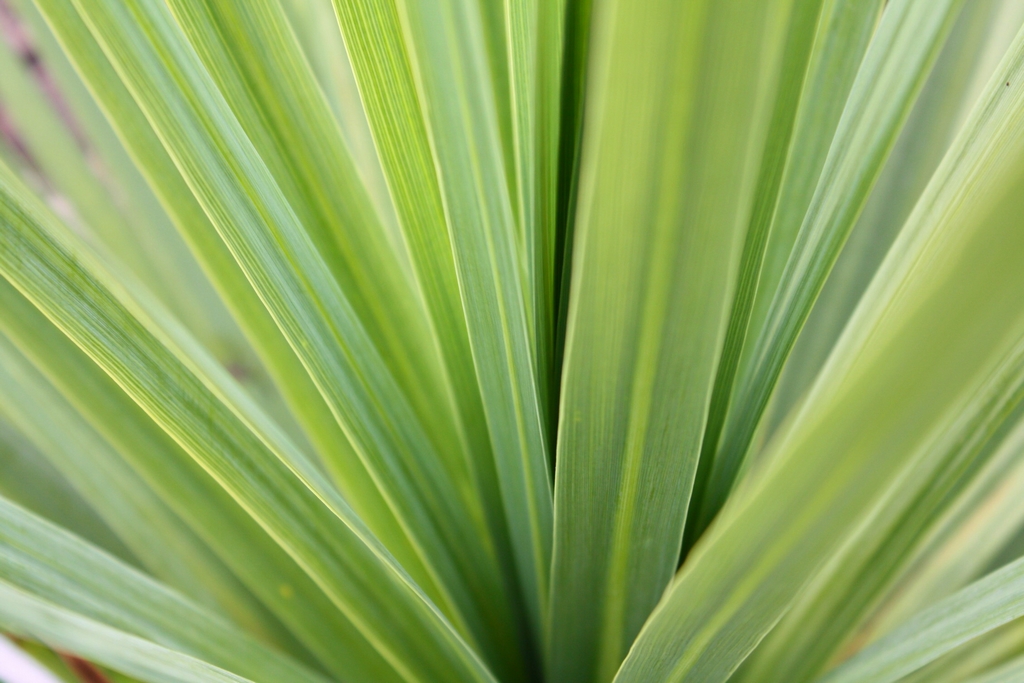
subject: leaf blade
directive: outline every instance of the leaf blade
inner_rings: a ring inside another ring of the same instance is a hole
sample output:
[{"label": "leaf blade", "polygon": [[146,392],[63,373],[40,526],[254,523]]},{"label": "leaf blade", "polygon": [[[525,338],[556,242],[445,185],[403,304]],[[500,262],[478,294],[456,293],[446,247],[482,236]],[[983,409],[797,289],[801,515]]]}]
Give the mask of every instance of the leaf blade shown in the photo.
[{"label": "leaf blade", "polygon": [[[9,247],[0,258],[0,270],[39,306],[125,389],[287,551],[351,623],[348,638],[367,638],[371,647],[359,645],[351,654],[370,663],[377,654],[402,677],[445,675],[469,681],[490,681],[490,673],[448,623],[339,496],[271,424],[228,383],[224,373],[194,352],[187,360],[168,335],[176,333],[167,318],[157,325],[123,289],[115,285],[94,263],[88,271],[82,264],[90,259],[75,249],[73,239],[40,210],[5,171],[0,174],[0,231]],[[74,274],[76,288],[61,291],[59,284],[68,280],[68,273]],[[233,395],[230,407],[220,398]],[[188,344],[189,339],[179,336],[176,342]],[[149,314],[161,314],[150,305]]]},{"label": "leaf blade", "polygon": [[[1024,241],[1012,225],[1019,201],[1013,190],[1024,173],[1024,121],[1018,103],[1024,92],[1018,80],[1024,64],[1024,40],[1018,37],[1010,60],[1002,64],[999,82],[990,82],[983,101],[943,163],[882,271],[860,307],[858,324],[850,326],[802,412],[774,440],[764,468],[741,488],[686,564],[639,637],[617,676],[619,683],[641,680],[678,681],[693,675],[711,681],[725,680],[781,617],[798,591],[813,577],[832,551],[860,524],[903,461],[891,455],[910,453],[953,408],[965,405],[1024,336],[1024,319],[1013,303],[982,293],[1024,286],[1017,271],[998,264],[1024,249]],[[900,391],[893,391],[893,376],[901,377]],[[1018,89],[1003,87],[1002,80],[1017,82]]]},{"label": "leaf blade", "polygon": [[[548,651],[548,678],[569,681],[609,681],[675,569],[709,399],[767,124],[789,3],[664,3],[652,3],[634,14],[624,2],[596,6],[580,186],[574,238],[573,275],[565,351],[556,472],[555,535]],[[725,52],[724,44],[745,46]]]},{"label": "leaf blade", "polygon": [[322,677],[259,643],[219,617],[206,611],[154,580],[122,564],[81,540],[0,498],[0,517],[3,521],[0,537],[0,572],[6,585],[111,627],[217,665],[257,681],[294,680],[306,683],[324,683]]},{"label": "leaf blade", "polygon": [[903,625],[820,679],[824,683],[843,683],[861,681],[890,683],[919,668],[960,644],[1024,615],[1024,559],[1013,563],[983,578],[910,619]]},{"label": "leaf blade", "polygon": [[939,5],[910,2],[893,2],[888,5],[857,74],[806,214],[797,213],[803,220],[766,317],[752,346],[745,375],[740,379],[709,478],[708,492],[700,513],[702,527],[710,522],[730,491],[783,364],[837,255],[874,184],[931,66],[963,4],[957,0]]}]

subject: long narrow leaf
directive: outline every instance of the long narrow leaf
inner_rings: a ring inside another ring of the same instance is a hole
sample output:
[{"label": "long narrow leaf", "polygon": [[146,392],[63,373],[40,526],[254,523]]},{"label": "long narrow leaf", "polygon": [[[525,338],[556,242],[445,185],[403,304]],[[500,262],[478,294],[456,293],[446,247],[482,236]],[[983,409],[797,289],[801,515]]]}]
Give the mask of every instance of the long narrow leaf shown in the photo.
[{"label": "long narrow leaf", "polygon": [[[825,2],[796,3],[790,19],[779,84],[758,178],[739,268],[738,282],[731,309],[725,338],[722,343],[722,356],[717,369],[690,505],[693,510],[700,511],[731,394],[753,307],[777,204],[805,81],[808,75],[816,41],[820,51],[824,45],[835,45],[836,40],[820,40],[819,27],[832,28],[828,11],[821,17]],[[687,553],[701,530],[698,514],[687,519],[683,553]],[[858,12],[850,12],[856,18],[860,18]],[[862,3],[855,8],[863,8],[867,3]]]},{"label": "long narrow leaf", "polygon": [[[472,470],[484,504],[484,514],[496,552],[506,567],[511,551],[507,521],[475,370],[439,186],[413,80],[407,49],[402,40],[397,9],[391,2],[364,3],[336,2],[335,6],[378,151],[416,278],[433,322],[459,408],[466,446],[472,457]],[[515,578],[505,571],[506,590],[515,595]],[[515,624],[499,625],[502,631]]]},{"label": "long narrow leaf", "polygon": [[964,683],[1014,683],[1024,678],[1024,656],[1017,656],[1012,660],[990,670],[967,679]]},{"label": "long narrow leaf", "polygon": [[151,122],[213,223],[316,384],[419,553],[432,584],[420,576],[420,582],[463,636],[484,646],[491,657],[508,643],[499,641],[506,603],[497,561],[477,527],[481,516],[468,506],[466,486],[454,493],[435,430],[427,426],[387,361],[332,272],[279,185],[164,3],[152,0],[123,4],[116,1],[75,5]]},{"label": "long narrow leaf", "polygon": [[176,593],[62,530],[0,498],[0,573],[7,584],[88,618],[259,681],[295,681],[299,683],[323,683],[324,679],[244,634],[231,624],[188,601]]},{"label": "long narrow leaf", "polygon": [[[187,362],[168,334],[187,344],[165,317],[159,326],[106,274],[75,246],[72,236],[41,210],[5,170],[0,176],[0,237],[8,247],[0,256],[0,270],[117,381],[287,551],[370,643],[369,648],[352,632],[354,656],[370,665],[376,652],[402,677],[446,677],[450,680],[489,681],[490,674],[456,632],[344,502],[281,434],[237,393],[230,407],[219,398],[232,392],[223,372],[193,353]],[[161,315],[157,309],[147,306],[151,314]],[[74,286],[66,287],[71,272]]]},{"label": "long narrow leaf", "polygon": [[545,417],[556,408],[550,403],[554,378],[555,268],[557,177],[560,128],[560,100],[563,71],[564,28],[567,4],[564,0],[541,2],[534,0],[505,0],[509,39],[509,64],[515,152],[517,214],[525,250],[528,292],[534,338],[534,357]]},{"label": "long narrow leaf", "polygon": [[[983,86],[999,62],[1013,36],[1000,37],[997,32],[996,17],[997,1],[983,0],[965,5],[912,111],[888,160],[802,329],[771,399],[771,413],[781,420],[814,379],[864,291],[980,93],[977,81]],[[981,46],[991,46],[994,56],[985,58]]]},{"label": "long narrow leaf", "polygon": [[261,373],[256,360],[188,249],[77,75],[31,0],[5,0],[7,50],[3,50],[4,89],[21,81],[24,85],[17,94],[3,98],[5,111],[38,168],[40,188],[55,206],[65,201],[64,211],[78,217],[81,227],[95,235],[151,289],[222,362],[237,365],[255,380]]},{"label": "long narrow leaf", "polygon": [[314,383],[219,236],[131,95],[125,87],[69,0],[39,0],[38,5],[58,38],[158,195],[225,301],[238,320],[322,458],[348,499],[374,531],[412,572],[416,566],[415,553],[403,551],[405,536],[369,474],[356,456],[349,442]]},{"label": "long narrow leaf", "polygon": [[1006,368],[995,373],[998,379],[970,400],[968,408],[953,416],[912,455],[905,471],[899,475],[865,526],[834,555],[827,568],[804,593],[758,651],[749,674],[752,681],[769,674],[793,681],[812,680],[846,641],[904,567],[911,553],[954,498],[971,484],[988,459],[998,456],[1002,442],[1024,415],[1024,344],[1006,360]]},{"label": "long narrow leaf", "polygon": [[381,676],[382,663],[361,651],[337,648],[336,641],[360,637],[310,578],[236,502],[98,366],[6,280],[0,281],[0,328],[42,370],[74,406],[173,510],[232,570],[330,671],[360,671],[359,661],[366,656],[367,670]]},{"label": "long narrow leaf", "polygon": [[592,48],[600,58],[592,64],[575,241],[556,470],[555,533],[547,675],[554,681],[610,681],[634,638],[674,573],[712,385],[772,106],[790,3],[739,2],[653,3],[638,13],[617,2],[597,6]]},{"label": "long narrow leaf", "polygon": [[281,637],[282,628],[238,581],[221,561],[174,513],[116,451],[29,362],[6,337],[0,335],[0,410],[26,433],[118,535],[152,574],[203,604],[217,605],[231,618],[271,637]]},{"label": "long narrow leaf", "polygon": [[709,524],[730,491],[771,392],[800,329],[887,158],[938,53],[963,4],[963,0],[895,0],[888,5],[862,62],[806,214],[800,213],[802,223],[764,321],[753,338],[747,371],[738,383],[708,482],[708,489],[700,512],[701,526]]},{"label": "long narrow leaf", "polygon": [[551,545],[551,497],[550,463],[532,340],[531,306],[524,265],[526,257],[518,247],[510,187],[502,159],[500,111],[487,89],[476,84],[489,82],[485,69],[480,15],[466,2],[438,0],[429,3],[403,2],[403,16],[417,66],[416,76],[427,118],[445,206],[467,325],[516,559],[518,573],[534,633],[543,633],[542,619],[547,603]]},{"label": "long narrow leaf", "polygon": [[592,18],[593,0],[567,0],[564,28],[564,42],[559,136],[557,189],[554,246],[554,342],[552,370],[556,375],[556,384],[551,388],[556,397],[559,393],[570,292],[571,268],[582,149],[584,116]]},{"label": "long narrow leaf", "polygon": [[0,416],[0,495],[85,539],[125,562],[139,567],[139,562],[119,538],[23,434],[13,427],[4,417]]},{"label": "long narrow leaf", "polygon": [[639,636],[618,675],[619,683],[638,681],[725,680],[779,620],[797,595],[847,536],[857,529],[914,451],[950,415],[967,408],[980,387],[990,383],[1024,335],[1024,319],[1014,298],[986,296],[987,292],[1015,291],[1024,286],[1024,272],[1010,265],[1024,253],[1024,237],[1015,226],[1020,204],[1019,184],[1024,178],[1024,82],[1024,38],[1022,34],[937,173],[882,270],[858,311],[858,324],[849,328],[799,416],[770,445],[764,470],[753,475],[694,551]]},{"label": "long narrow leaf", "polygon": [[252,683],[245,679],[191,657],[175,652],[80,616],[58,606],[39,599],[0,580],[0,623],[9,631],[21,637],[34,639],[64,650],[76,652],[87,658],[126,672],[148,683]]},{"label": "long narrow leaf", "polygon": [[1024,465],[1020,463],[1024,445],[1024,421],[1021,421],[999,447],[998,451],[972,484],[946,511],[924,542],[914,552],[909,565],[862,628],[852,637],[861,642],[869,642],[896,627],[914,614],[979,577],[986,571],[1003,565],[1019,556],[1012,545],[1024,522],[1024,506],[1020,492],[1024,487]]},{"label": "long narrow leaf", "polygon": [[1024,560],[1020,560],[976,582],[954,595],[919,614],[821,679],[822,683],[890,683],[898,680],[960,644],[1024,615]]},{"label": "long narrow leaf", "polygon": [[468,348],[460,333],[464,326],[475,371],[519,580],[534,634],[541,633],[550,561],[551,507],[550,469],[540,393],[535,368],[529,294],[505,160],[502,127],[488,50],[487,18],[475,3],[443,0],[429,3],[380,1],[370,5],[340,0],[335,2],[345,40],[352,46],[353,63],[405,234],[430,304],[439,327],[454,314],[453,302],[459,302],[465,321],[444,326],[460,332],[448,354]]}]

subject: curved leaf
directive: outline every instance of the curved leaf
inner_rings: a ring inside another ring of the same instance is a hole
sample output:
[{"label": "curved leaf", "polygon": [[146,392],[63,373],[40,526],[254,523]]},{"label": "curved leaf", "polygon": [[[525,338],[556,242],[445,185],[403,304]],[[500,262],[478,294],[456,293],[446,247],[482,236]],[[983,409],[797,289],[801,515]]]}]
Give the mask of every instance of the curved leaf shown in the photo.
[{"label": "curved leaf", "polygon": [[891,683],[910,673],[964,642],[1024,615],[1024,559],[996,571],[917,615],[819,680],[823,683]]},{"label": "curved leaf", "polygon": [[1015,227],[1022,200],[1019,188],[1024,179],[1024,37],[1022,33],[970,120],[947,155],[868,294],[801,411],[769,444],[764,466],[750,476],[693,552],[634,644],[616,679],[620,681],[680,681],[689,676],[708,681],[724,681],[773,627],[830,556],[863,523],[921,443],[952,416],[969,409],[980,389],[1014,364],[1003,365],[1024,337],[1024,319],[1015,297],[993,296],[989,293],[1024,289],[1024,271],[1011,265],[1024,256],[1024,234]]},{"label": "curved leaf", "polygon": [[[0,498],[0,577],[8,587],[57,605],[80,616],[217,665],[258,682],[291,681],[298,683],[325,683],[325,679],[261,644],[222,619],[198,607],[162,585],[75,537]],[[4,627],[8,629],[22,617],[13,606],[9,606]]]},{"label": "curved leaf", "polygon": [[[436,608],[372,535],[347,504],[249,401],[233,390],[224,373],[195,351],[186,357],[190,342],[152,302],[136,302],[83,252],[72,237],[37,205],[4,169],[0,173],[0,237],[8,247],[0,253],[0,271],[97,362],[284,548],[351,622],[344,641],[356,644],[348,654],[367,667],[365,674],[372,680],[372,667],[393,666],[401,675],[442,676],[450,680],[487,681],[491,675]],[[231,395],[231,408],[220,399]],[[149,316],[160,315],[159,325]]]}]

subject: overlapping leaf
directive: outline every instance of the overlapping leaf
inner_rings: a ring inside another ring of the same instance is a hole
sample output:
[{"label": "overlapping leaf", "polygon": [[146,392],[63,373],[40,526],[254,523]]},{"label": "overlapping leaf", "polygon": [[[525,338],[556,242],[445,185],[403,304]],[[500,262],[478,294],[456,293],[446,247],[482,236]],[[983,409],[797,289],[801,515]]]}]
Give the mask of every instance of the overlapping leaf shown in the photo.
[{"label": "overlapping leaf", "polygon": [[[783,254],[785,266],[774,281],[770,267],[758,283],[770,301],[761,317],[756,300],[746,353],[740,362],[739,375],[711,468],[699,516],[701,528],[709,523],[728,495],[784,362],[806,317],[886,160],[939,51],[963,5],[959,0],[947,2],[896,1],[889,3],[859,67],[826,154],[821,161],[820,174],[813,167],[802,168],[794,195],[780,197],[775,232],[792,234],[791,248],[773,248]],[[853,25],[863,32],[869,12]],[[827,123],[822,129],[812,125],[812,134],[828,133]],[[794,144],[804,143],[799,130]],[[838,65],[851,65],[838,55]],[[811,147],[821,157],[823,146]],[[791,189],[784,179],[781,193]],[[840,2],[837,13],[849,9]]]},{"label": "overlapping leaf", "polygon": [[889,683],[896,681],[961,643],[1024,615],[1024,560],[1019,560],[971,585],[914,617],[887,636],[867,648],[821,679],[822,683],[854,683],[858,682]]},{"label": "overlapping leaf", "polygon": [[1019,183],[1024,175],[1024,119],[1020,105],[1024,86],[1019,80],[1024,59],[1024,37],[1020,37],[925,193],[887,261],[797,419],[773,440],[765,469],[740,490],[693,554],[638,638],[616,680],[679,681],[688,676],[724,681],[781,617],[793,599],[846,537],[859,527],[915,449],[947,416],[967,409],[980,387],[995,381],[1024,334],[1024,320],[1014,298],[986,296],[988,292],[1017,291],[1024,286],[1019,269],[1010,266],[1024,246],[1014,222],[1020,203]]},{"label": "overlapping leaf", "polygon": [[[160,327],[106,274],[75,248],[73,238],[54,223],[5,170],[0,177],[0,228],[7,248],[0,257],[1,272],[114,378],[300,565],[347,619],[335,624],[342,642],[354,643],[350,649],[333,649],[370,681],[398,676],[447,677],[452,680],[490,680],[489,674],[476,656],[334,490],[258,409],[233,389],[224,372],[199,355],[184,355],[190,341],[175,331],[172,321],[163,316]],[[159,309],[149,308],[150,314],[160,315]]]},{"label": "overlapping leaf", "polygon": [[[80,616],[227,669],[256,681],[290,680],[305,683],[321,683],[323,678],[244,634],[225,620],[198,607],[172,591],[69,534],[35,517],[5,500],[0,499],[0,517],[3,521],[0,534],[0,560],[6,589],[28,594],[39,600],[52,603]],[[1,618],[5,628],[15,631],[18,618],[7,611]]]},{"label": "overlapping leaf", "polygon": [[[1024,150],[1024,36],[987,86],[983,83],[1024,15],[1021,0],[651,0],[0,0],[0,213],[0,488],[139,566],[134,569],[0,498],[0,629],[96,661],[113,681],[419,681],[809,681],[823,673],[838,680],[958,681],[973,675],[1013,678],[1023,612],[1018,561],[950,597],[951,592],[1019,555],[1024,314],[1020,312]],[[181,235],[236,322],[229,322],[173,230]]]},{"label": "overlapping leaf", "polygon": [[[576,227],[556,470],[555,529],[548,673],[553,681],[608,681],[674,572],[714,374],[725,329],[742,240],[753,203],[753,189],[774,102],[781,48],[788,27],[789,3],[666,3],[632,13],[624,3],[606,3],[597,9],[592,47],[600,58],[592,65]],[[744,46],[742,50],[720,51],[724,44]]]}]

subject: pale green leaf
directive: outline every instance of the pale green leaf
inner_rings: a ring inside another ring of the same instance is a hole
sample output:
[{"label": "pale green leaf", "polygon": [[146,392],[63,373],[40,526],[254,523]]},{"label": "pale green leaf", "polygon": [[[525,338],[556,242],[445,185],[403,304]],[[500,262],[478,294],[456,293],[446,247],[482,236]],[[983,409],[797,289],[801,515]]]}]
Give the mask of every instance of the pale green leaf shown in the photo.
[{"label": "pale green leaf", "polygon": [[963,0],[928,2],[921,0],[895,0],[889,3],[861,63],[820,173],[806,209],[798,199],[780,198],[778,212],[795,209],[799,228],[776,287],[765,285],[771,301],[762,322],[755,320],[751,331],[749,359],[743,362],[708,481],[708,488],[699,514],[702,528],[710,522],[730,491],[771,392],[800,329],[887,158],[940,49],[963,4]]},{"label": "pale green leaf", "polygon": [[0,489],[86,540],[0,501],[0,628],[37,638],[39,651],[114,682],[332,679],[359,682],[805,683],[832,670],[894,663],[909,683],[959,683],[1019,655],[1024,597],[987,608],[981,599],[910,633],[921,612],[1024,550],[1024,312],[1024,232],[1024,32],[1000,62],[1024,15],[1024,0],[78,0],[0,0]]},{"label": "pale green leaf", "polygon": [[789,2],[655,2],[636,13],[625,2],[596,5],[579,197],[556,465],[555,534],[548,655],[548,677],[560,681],[610,681],[634,638],[674,574],[711,389],[770,118],[790,8]]},{"label": "pale green leaf", "polygon": [[[945,597],[985,573],[1019,557],[1013,550],[1012,542],[1024,523],[1024,464],[1021,456],[1024,451],[1024,422],[1019,421],[1014,430],[1005,438],[984,468],[970,483],[970,487],[954,500],[947,501],[941,519],[934,523],[926,538],[915,547],[903,549],[910,557],[876,609],[870,615],[862,628],[852,637],[855,642],[866,643],[889,631],[923,608]],[[1000,561],[1000,557],[1006,549],[1012,553]]]},{"label": "pale green leaf", "polygon": [[[322,683],[325,679],[251,638],[223,619],[195,605],[178,594],[75,537],[0,498],[0,572],[7,585],[108,626],[203,660],[258,681],[294,681],[298,683]],[[9,610],[4,616],[6,621],[15,623],[19,616]]]},{"label": "pale green leaf", "polygon": [[128,563],[138,566],[138,561],[124,544],[75,490],[32,444],[0,414],[0,495],[62,527],[69,530]]},{"label": "pale green leaf", "polygon": [[1024,638],[1024,621],[1019,618],[953,648],[926,665],[900,679],[900,683],[965,683],[966,679],[987,670],[1020,654],[1022,638]]},{"label": "pale green leaf", "polygon": [[198,660],[88,619],[48,602],[39,599],[0,580],[0,621],[6,629],[21,637],[34,639],[64,650],[75,651],[90,659],[127,672],[147,683],[252,683],[245,679]]},{"label": "pale green leaf", "polygon": [[[312,580],[242,508],[98,366],[4,279],[0,284],[0,328],[41,369],[75,408],[88,420],[177,515],[195,532],[330,671],[348,671],[355,668],[349,657],[365,655],[336,647],[337,640],[354,631]],[[274,632],[236,612],[231,615],[241,624],[267,638],[275,638]]]},{"label": "pale green leaf", "polygon": [[991,574],[913,617],[900,627],[862,651],[820,680],[824,683],[890,683],[917,669],[960,644],[1024,615],[1024,560],[1020,560]]},{"label": "pale green leaf", "polygon": [[83,251],[81,245],[38,206],[5,170],[0,177],[0,237],[8,247],[0,256],[0,270],[118,382],[301,566],[346,617],[341,638],[350,648],[334,648],[370,681],[389,677],[388,665],[400,676],[445,677],[449,680],[484,681],[492,679],[480,660],[335,491],[274,426],[186,336],[154,303],[133,298]]},{"label": "pale green leaf", "polygon": [[1018,656],[1005,663],[965,680],[964,683],[1016,683],[1024,678],[1024,656]]},{"label": "pale green leaf", "polygon": [[242,327],[319,454],[351,503],[379,537],[403,559],[407,557],[400,552],[403,533],[369,474],[355,455],[349,442],[317,388],[213,227],[143,114],[78,15],[70,0],[39,0],[38,5],[71,59],[167,209],[172,218]]},{"label": "pale green leaf", "polygon": [[801,411],[768,445],[764,469],[752,472],[692,554],[633,646],[616,679],[621,683],[640,681],[725,680],[781,618],[794,599],[845,540],[859,528],[914,453],[951,416],[969,409],[980,388],[995,382],[1024,337],[1024,318],[1014,297],[988,296],[990,292],[1015,291],[1024,286],[1024,272],[1012,265],[1024,256],[1024,235],[1016,228],[1021,202],[1019,184],[1024,178],[1024,36],[1020,36],[971,118],[943,162],[862,304]]},{"label": "pale green leaf", "polygon": [[[176,0],[168,4],[220,93],[286,200],[403,389],[419,412],[429,433],[439,443],[458,442],[444,418],[445,394],[434,348],[426,341],[430,335],[418,300],[357,173],[338,127],[277,0],[259,0],[242,6],[226,0],[201,4],[188,0]],[[228,112],[213,110],[223,117]]]},{"label": "pale green leaf", "polygon": [[[256,380],[261,371],[252,353],[160,205],[117,138],[30,0],[12,0],[5,13],[10,24],[4,33],[10,50],[1,50],[0,92],[17,87],[17,92],[0,97],[11,125],[15,127],[37,168],[28,170],[31,180],[58,214],[95,236],[156,294],[223,363],[245,368],[248,375]],[[22,43],[11,40],[13,33],[21,37]]]},{"label": "pale green leaf", "polygon": [[[337,274],[301,221],[311,210],[296,211],[275,176],[276,162],[267,164],[163,2],[149,0],[124,4],[113,1],[75,5],[151,122],[200,203],[307,370],[420,555],[425,571],[408,568],[464,637],[489,646],[498,632],[482,625],[503,622],[503,586],[496,559],[480,531],[481,513],[475,509],[474,492],[467,486],[453,487],[452,459],[443,457],[449,444],[436,441],[445,420],[427,421],[422,396],[409,397],[407,377],[394,374],[383,349],[376,346],[372,325],[364,321],[335,278]],[[222,84],[231,84],[230,69]],[[411,358],[396,360],[407,365]]]},{"label": "pale green leaf", "polygon": [[[726,414],[758,287],[761,269],[769,239],[774,215],[804,86],[812,57],[814,45],[835,45],[835,40],[822,41],[819,30],[825,35],[832,27],[829,15],[821,16],[823,8],[833,9],[835,5],[819,0],[812,2],[796,3],[790,19],[774,105],[756,186],[737,277],[737,283],[713,388],[690,505],[692,510],[700,511]],[[703,528],[699,524],[700,518],[695,514],[687,519],[683,549],[684,557]],[[850,12],[856,20],[860,18],[866,3],[855,5],[861,12]],[[838,97],[836,88],[831,96]]]},{"label": "pale green leaf", "polygon": [[281,0],[300,44],[337,119],[354,162],[396,249],[407,260],[393,205],[373,139],[343,39],[338,29],[331,0]]},{"label": "pale green leaf", "polygon": [[559,148],[561,129],[561,107],[566,1],[504,0],[509,36],[509,57],[512,121],[515,157],[517,214],[526,265],[527,298],[530,309],[529,320],[533,327],[534,353],[543,412],[546,420],[557,407],[551,404],[553,394],[550,387],[557,383],[554,353],[555,295],[555,265]]},{"label": "pale green leaf", "polygon": [[[823,363],[864,291],[979,94],[978,78],[983,86],[1001,59],[1013,35],[999,39],[996,12],[999,4],[994,0],[981,0],[966,4],[937,61],[861,214],[839,256],[800,334],[772,396],[770,410],[775,420],[781,420],[811,382]],[[995,59],[983,55],[982,46],[995,48]]]},{"label": "pale green leaf", "polygon": [[812,50],[809,56],[790,142],[786,155],[784,172],[774,203],[770,229],[757,277],[757,289],[750,310],[740,376],[750,371],[750,357],[797,236],[815,192],[858,73],[886,2],[878,0],[827,0],[822,4]]},{"label": "pale green leaf", "polygon": [[[746,673],[750,680],[762,680],[775,675],[794,682],[812,680],[850,639],[853,632],[905,568],[912,553],[954,499],[973,482],[988,460],[1015,460],[1020,451],[1011,443],[1009,450],[1000,447],[1024,415],[1024,344],[1013,351],[987,384],[963,406],[951,411],[942,425],[911,454],[903,471],[897,475],[864,525],[830,557],[827,568],[818,575],[754,655]],[[984,563],[986,557],[977,546],[967,556]],[[957,587],[948,574],[941,585]],[[999,504],[998,498],[985,500],[988,508]],[[973,532],[981,535],[984,530],[975,528]]]},{"label": "pale green leaf", "polygon": [[[204,605],[217,605],[223,613],[242,624],[250,624],[258,630],[269,630],[269,635],[281,637],[282,628],[238,581],[218,558],[175,514],[117,452],[30,363],[4,335],[0,334],[0,411],[27,435],[119,537],[150,573]],[[2,282],[0,288],[10,288],[9,284]]]},{"label": "pale green leaf", "polygon": [[523,251],[519,248],[514,209],[500,135],[502,112],[487,83],[483,20],[475,7],[458,0],[433,0],[429,2],[403,2],[403,19],[409,39],[408,47],[417,67],[415,74],[427,120],[477,375],[523,596],[535,635],[543,632],[542,622],[547,602],[550,565],[552,503],[549,453],[533,346],[530,298]]},{"label": "pale green leaf", "polygon": [[367,3],[337,2],[336,8],[376,144],[421,293],[431,316],[458,405],[466,448],[472,456],[472,469],[477,486],[483,495],[484,511],[495,551],[504,559],[509,553],[507,528],[470,346],[438,183],[412,77],[408,55],[398,25],[397,9],[387,2]]},{"label": "pale green leaf", "polygon": [[[493,18],[475,3],[443,0],[434,3],[377,1],[371,4],[337,0],[335,4],[395,204],[419,280],[438,330],[444,330],[446,361],[458,387],[467,425],[486,426],[487,434],[475,434],[474,445],[488,437],[494,464],[477,459],[478,479],[497,482],[498,489],[487,502],[501,503],[532,630],[539,636],[547,593],[551,526],[551,487],[544,418],[535,368],[529,292],[512,199],[496,93],[502,90],[492,77]],[[472,359],[475,372],[465,364]],[[489,511],[492,520],[500,513]]]}]

